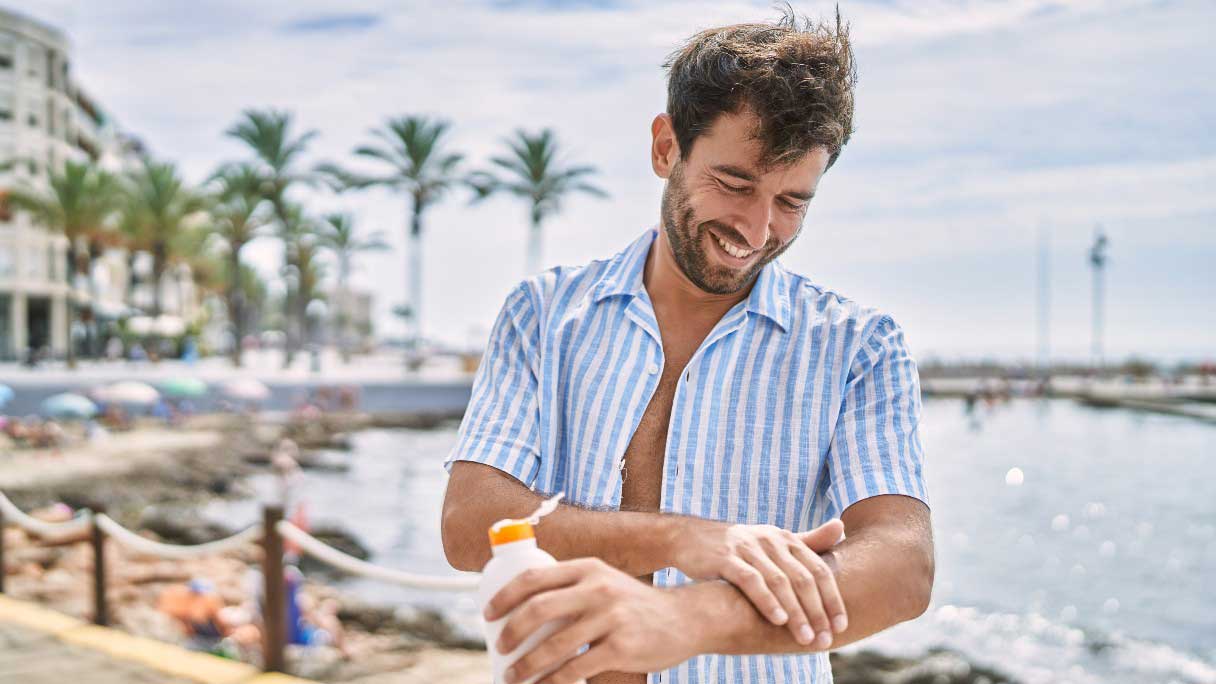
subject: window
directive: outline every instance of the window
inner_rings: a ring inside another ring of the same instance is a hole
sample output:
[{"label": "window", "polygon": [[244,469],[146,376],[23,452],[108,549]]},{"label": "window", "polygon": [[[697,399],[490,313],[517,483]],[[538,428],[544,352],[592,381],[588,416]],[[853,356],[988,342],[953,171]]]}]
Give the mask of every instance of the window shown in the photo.
[{"label": "window", "polygon": [[11,69],[13,65],[13,59],[11,54],[6,54],[0,51],[0,69]]}]

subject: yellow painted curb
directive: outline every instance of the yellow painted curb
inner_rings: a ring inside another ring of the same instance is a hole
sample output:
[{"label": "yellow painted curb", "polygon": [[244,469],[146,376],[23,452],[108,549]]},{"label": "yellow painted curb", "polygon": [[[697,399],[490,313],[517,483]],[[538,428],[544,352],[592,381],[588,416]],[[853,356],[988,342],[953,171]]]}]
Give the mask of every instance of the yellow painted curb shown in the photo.
[{"label": "yellow painted curb", "polygon": [[93,649],[116,658],[137,662],[167,674],[213,684],[239,684],[260,674],[259,670],[251,665],[221,658],[208,654],[188,650],[178,646],[146,638],[129,635],[118,630],[92,625],[86,625],[57,635],[65,642]]},{"label": "yellow painted curb", "polygon": [[7,622],[52,635],[66,643],[100,652],[117,659],[135,662],[168,675],[194,680],[206,684],[316,684],[312,681],[278,673],[263,673],[254,666],[205,653],[192,651],[179,646],[128,634],[119,630],[90,624],[78,619],[26,602],[0,595],[0,622]]},{"label": "yellow painted curb", "polygon": [[28,602],[15,600],[0,594],[0,621],[14,623],[40,632],[58,635],[70,630],[84,626],[86,623],[78,619],[49,610]]},{"label": "yellow painted curb", "polygon": [[316,684],[311,680],[307,680],[280,673],[263,673],[243,684]]}]

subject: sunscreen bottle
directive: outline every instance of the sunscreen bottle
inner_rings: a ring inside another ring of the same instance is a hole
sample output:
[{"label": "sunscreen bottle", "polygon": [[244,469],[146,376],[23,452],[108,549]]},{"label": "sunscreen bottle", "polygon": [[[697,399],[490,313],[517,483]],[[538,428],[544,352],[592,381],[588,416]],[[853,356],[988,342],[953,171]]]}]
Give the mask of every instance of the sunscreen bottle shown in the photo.
[{"label": "sunscreen bottle", "polygon": [[[508,519],[497,522],[489,530],[492,557],[483,570],[478,595],[478,603],[483,610],[496,593],[517,575],[527,569],[555,565],[556,561],[552,556],[538,547],[535,537],[534,522],[539,522],[539,517],[556,506],[556,497],[529,519]],[[485,623],[485,641],[491,660],[494,684],[503,684],[505,670],[521,656],[529,652],[545,638],[561,627],[562,621],[547,622],[530,635],[510,653],[499,653],[496,645],[510,614],[496,620]],[[530,684],[550,672],[542,672],[519,684]]]}]

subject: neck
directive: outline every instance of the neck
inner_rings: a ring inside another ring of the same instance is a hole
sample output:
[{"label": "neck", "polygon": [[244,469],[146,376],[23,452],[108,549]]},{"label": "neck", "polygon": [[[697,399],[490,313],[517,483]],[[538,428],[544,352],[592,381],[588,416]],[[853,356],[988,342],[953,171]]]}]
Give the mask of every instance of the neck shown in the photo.
[{"label": "neck", "polygon": [[664,229],[660,226],[657,236],[647,257],[643,275],[645,287],[656,309],[699,315],[721,316],[733,306],[747,297],[754,282],[738,292],[729,294],[715,294],[704,291],[691,281],[677,263]]}]

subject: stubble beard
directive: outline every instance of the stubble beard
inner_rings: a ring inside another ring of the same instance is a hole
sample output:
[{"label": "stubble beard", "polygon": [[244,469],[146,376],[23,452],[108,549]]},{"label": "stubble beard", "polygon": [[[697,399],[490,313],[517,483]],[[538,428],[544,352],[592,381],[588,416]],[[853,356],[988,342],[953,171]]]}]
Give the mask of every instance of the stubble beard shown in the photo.
[{"label": "stubble beard", "polygon": [[765,254],[743,272],[712,264],[705,250],[705,235],[712,226],[720,233],[739,242],[746,242],[736,230],[714,220],[697,223],[694,211],[689,202],[683,174],[683,161],[673,166],[665,187],[661,202],[662,226],[678,266],[688,279],[700,289],[710,294],[725,295],[736,294],[751,284],[765,265],[780,256],[793,242],[793,237],[782,246],[771,233],[764,248]]}]

